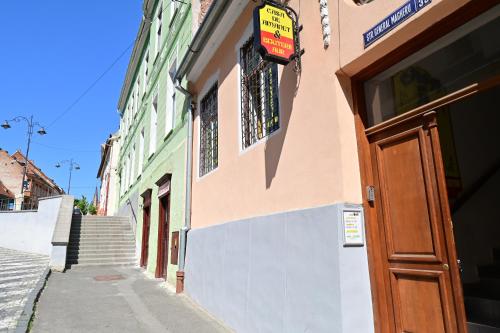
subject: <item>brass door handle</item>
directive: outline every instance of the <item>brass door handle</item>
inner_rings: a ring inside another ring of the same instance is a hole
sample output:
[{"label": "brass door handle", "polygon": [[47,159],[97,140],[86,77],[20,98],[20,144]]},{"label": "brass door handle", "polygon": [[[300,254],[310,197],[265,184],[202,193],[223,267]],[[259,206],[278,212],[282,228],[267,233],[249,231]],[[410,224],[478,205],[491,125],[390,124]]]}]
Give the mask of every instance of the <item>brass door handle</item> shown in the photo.
[{"label": "brass door handle", "polygon": [[449,270],[449,265],[447,264],[443,264],[443,269],[447,271]]}]

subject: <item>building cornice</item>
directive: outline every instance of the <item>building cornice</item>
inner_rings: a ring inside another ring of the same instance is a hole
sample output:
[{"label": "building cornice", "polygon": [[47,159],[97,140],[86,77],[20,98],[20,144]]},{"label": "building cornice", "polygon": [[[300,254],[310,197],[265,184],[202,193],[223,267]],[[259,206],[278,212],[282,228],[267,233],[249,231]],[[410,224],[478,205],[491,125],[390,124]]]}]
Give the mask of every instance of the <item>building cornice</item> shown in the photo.
[{"label": "building cornice", "polygon": [[176,80],[181,81],[186,75],[190,81],[190,75],[194,70],[199,74],[200,62],[208,62],[215,51],[231,28],[234,22],[225,22],[225,18],[229,17],[228,13],[237,14],[232,17],[236,20],[241,11],[248,3],[248,1],[240,0],[214,0],[192,40],[186,53],[179,66],[176,76]]},{"label": "building cornice", "polygon": [[134,46],[127,70],[124,83],[122,87],[120,96],[117,108],[119,113],[122,114],[124,110],[132,84],[137,72],[145,45],[148,40],[149,33],[150,31],[153,13],[155,6],[158,0],[145,0],[143,6],[143,15],[137,36],[135,40]]}]

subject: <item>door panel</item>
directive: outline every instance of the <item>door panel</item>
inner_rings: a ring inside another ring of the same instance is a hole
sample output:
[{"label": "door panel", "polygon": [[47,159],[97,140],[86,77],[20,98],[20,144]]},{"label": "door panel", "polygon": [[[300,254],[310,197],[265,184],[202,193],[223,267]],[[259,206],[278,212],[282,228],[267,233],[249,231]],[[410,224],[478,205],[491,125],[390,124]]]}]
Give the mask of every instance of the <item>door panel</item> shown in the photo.
[{"label": "door panel", "polygon": [[148,261],[149,246],[150,224],[150,207],[148,206],[149,207],[144,207],[143,212],[143,228],[141,254],[141,267],[147,267]]},{"label": "door panel", "polygon": [[157,265],[155,275],[156,278],[162,278],[167,279],[169,239],[169,208],[170,196],[169,194],[159,199],[159,217],[158,240]]},{"label": "door panel", "polygon": [[450,327],[446,328],[448,322],[447,317],[445,304],[449,302],[443,292],[446,288],[444,284],[442,272],[428,271],[421,271],[395,270],[391,269],[391,283],[393,287],[395,302],[397,305],[395,309],[397,328],[397,332],[456,332]]},{"label": "door panel", "polygon": [[399,260],[440,261],[439,237],[436,237],[438,220],[434,202],[436,197],[429,174],[429,167],[426,157],[426,139],[422,128],[417,128],[376,142],[376,154],[380,180],[380,188],[383,205],[384,217],[383,221],[387,237],[387,249],[390,259]]},{"label": "door panel", "polygon": [[435,111],[424,115],[414,117],[376,132],[368,136],[372,157],[372,164],[377,197],[374,204],[380,227],[380,238],[385,249],[383,267],[386,278],[386,285],[390,294],[394,322],[393,331],[419,333],[457,332],[459,327],[463,327],[457,320],[457,310],[463,300],[454,297],[449,260],[446,244],[447,240],[453,241],[453,234],[445,227],[448,205],[442,192],[447,190],[439,186],[442,176],[439,171],[442,167]]}]

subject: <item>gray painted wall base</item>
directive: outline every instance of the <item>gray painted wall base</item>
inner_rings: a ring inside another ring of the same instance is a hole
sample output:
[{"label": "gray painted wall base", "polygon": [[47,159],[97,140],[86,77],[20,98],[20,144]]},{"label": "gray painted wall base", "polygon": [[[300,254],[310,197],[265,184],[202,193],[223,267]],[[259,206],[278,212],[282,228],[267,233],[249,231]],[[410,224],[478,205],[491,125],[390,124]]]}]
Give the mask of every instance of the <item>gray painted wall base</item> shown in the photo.
[{"label": "gray painted wall base", "polygon": [[366,247],[343,247],[342,211],[345,207],[361,209],[359,205],[336,204],[329,206],[253,218],[190,231],[188,235],[185,275],[185,291],[194,300],[211,313],[239,332],[341,332],[345,333],[360,332],[373,332],[374,328]]}]

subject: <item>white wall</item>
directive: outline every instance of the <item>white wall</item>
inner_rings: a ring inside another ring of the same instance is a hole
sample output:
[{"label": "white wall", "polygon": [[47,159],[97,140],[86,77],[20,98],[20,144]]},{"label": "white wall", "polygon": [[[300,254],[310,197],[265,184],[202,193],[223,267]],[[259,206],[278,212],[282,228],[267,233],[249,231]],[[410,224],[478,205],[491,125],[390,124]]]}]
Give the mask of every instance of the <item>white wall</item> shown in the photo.
[{"label": "white wall", "polygon": [[62,197],[54,197],[40,200],[38,211],[28,211],[0,212],[0,247],[8,248],[27,252],[50,255],[52,250],[52,239],[61,204]]},{"label": "white wall", "polygon": [[374,328],[372,312],[371,295],[366,247],[344,247],[341,217],[343,209],[363,211],[361,206],[337,204],[329,206],[270,215],[227,223],[205,228],[191,230],[188,234],[185,274],[185,291],[194,300],[237,332],[280,332],[287,333],[300,332],[351,333],[356,332],[371,333]]}]

